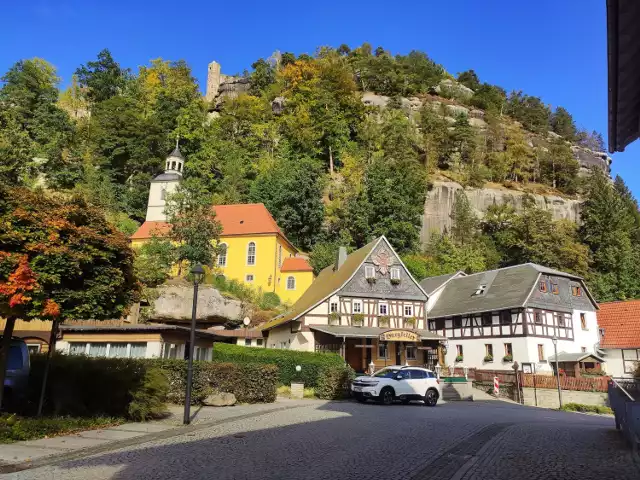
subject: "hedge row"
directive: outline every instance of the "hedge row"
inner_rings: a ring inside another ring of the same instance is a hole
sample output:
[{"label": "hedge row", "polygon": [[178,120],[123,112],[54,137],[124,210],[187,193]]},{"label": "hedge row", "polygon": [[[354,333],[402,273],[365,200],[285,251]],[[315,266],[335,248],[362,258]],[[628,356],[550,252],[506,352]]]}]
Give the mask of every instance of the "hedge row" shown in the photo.
[{"label": "hedge row", "polygon": [[[53,355],[48,384],[45,396],[45,412],[57,415],[90,416],[123,416],[142,420],[160,415],[166,410],[165,402],[184,403],[187,362],[182,360],[92,358],[81,356]],[[215,390],[233,393],[239,402],[275,402],[278,374],[276,366],[263,364],[241,364],[202,362],[194,362],[192,403],[198,403]],[[37,405],[45,360],[44,356],[37,355],[31,357],[31,370],[27,400],[20,410],[24,413],[33,413]]]},{"label": "hedge row", "polygon": [[[279,385],[289,385],[293,382],[303,382],[305,386],[314,388],[318,397],[330,399],[342,397],[350,380],[354,378],[355,374],[339,355],[331,353],[316,353],[282,349],[254,348],[228,344],[216,343],[213,350],[213,356],[214,362],[230,362],[239,364],[248,363],[260,363],[277,365],[279,370]],[[302,371],[296,372],[296,366],[300,366]]]}]

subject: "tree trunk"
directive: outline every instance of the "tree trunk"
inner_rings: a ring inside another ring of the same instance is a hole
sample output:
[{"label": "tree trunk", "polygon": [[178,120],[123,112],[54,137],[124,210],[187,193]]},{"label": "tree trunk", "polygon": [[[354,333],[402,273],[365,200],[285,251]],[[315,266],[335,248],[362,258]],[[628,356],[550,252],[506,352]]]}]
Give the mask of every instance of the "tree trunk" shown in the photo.
[{"label": "tree trunk", "polygon": [[4,383],[6,375],[8,356],[8,354],[15,325],[16,317],[14,316],[9,316],[6,321],[6,325],[3,334],[2,342],[0,346],[0,387],[0,409],[1,409],[4,396]]},{"label": "tree trunk", "polygon": [[332,152],[332,148],[333,147],[329,146],[329,163],[330,175],[333,176],[334,170],[334,164]]},{"label": "tree trunk", "polygon": [[44,370],[39,401],[38,405],[37,416],[40,417],[42,413],[46,387],[47,383],[50,366],[51,357],[54,353],[57,336],[59,321],[54,319],[52,323],[52,327],[50,335],[49,346],[47,357]]}]

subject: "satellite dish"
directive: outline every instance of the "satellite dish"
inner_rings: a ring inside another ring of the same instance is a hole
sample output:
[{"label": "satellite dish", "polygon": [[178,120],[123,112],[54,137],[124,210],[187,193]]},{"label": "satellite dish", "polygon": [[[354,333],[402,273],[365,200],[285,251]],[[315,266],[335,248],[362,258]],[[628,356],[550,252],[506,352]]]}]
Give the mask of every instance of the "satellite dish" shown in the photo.
[{"label": "satellite dish", "polygon": [[243,320],[243,324],[246,326],[248,326],[251,322],[250,318],[249,317],[245,317]]}]

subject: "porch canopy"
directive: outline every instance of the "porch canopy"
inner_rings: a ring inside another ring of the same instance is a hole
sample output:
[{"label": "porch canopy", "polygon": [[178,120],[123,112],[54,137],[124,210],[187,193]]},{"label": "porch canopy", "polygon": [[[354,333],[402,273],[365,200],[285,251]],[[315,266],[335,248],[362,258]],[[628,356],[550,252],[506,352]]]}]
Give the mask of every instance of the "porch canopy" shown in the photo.
[{"label": "porch canopy", "polygon": [[[559,352],[557,361],[560,363],[583,362],[604,363],[605,361],[603,358],[593,353],[587,353],[583,352],[573,353]],[[550,357],[548,361],[556,363],[556,359],[555,355]]]},{"label": "porch canopy", "polygon": [[[309,327],[311,330],[321,332],[339,338],[380,338],[381,335],[387,332],[401,332],[399,331],[413,332],[419,336],[418,340],[447,340],[444,336],[439,335],[428,330],[398,329],[392,328],[344,326],[310,325]],[[398,340],[406,342],[409,341],[415,341],[407,338]],[[385,341],[395,341],[390,338]]]}]

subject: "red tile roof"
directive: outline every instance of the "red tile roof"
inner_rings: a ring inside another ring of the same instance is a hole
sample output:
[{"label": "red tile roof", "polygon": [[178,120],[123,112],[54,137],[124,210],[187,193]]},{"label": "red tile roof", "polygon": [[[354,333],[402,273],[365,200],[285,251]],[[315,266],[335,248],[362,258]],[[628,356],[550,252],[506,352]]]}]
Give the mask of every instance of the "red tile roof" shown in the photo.
[{"label": "red tile roof", "polygon": [[[279,235],[296,250],[297,250],[285,236],[263,203],[249,204],[217,205],[212,207],[215,212],[217,221],[222,224],[222,236],[239,235],[272,234]],[[152,222],[146,221],[140,227],[131,237],[133,239],[143,239],[150,238],[155,230],[158,237],[167,234],[170,227],[166,222]]]},{"label": "red tile roof", "polygon": [[138,229],[130,238],[134,240],[139,239],[146,239],[150,238],[154,235],[160,237],[167,235],[171,229],[171,225],[169,223],[160,221],[145,221]]},{"label": "red tile roof", "polygon": [[221,336],[227,337],[242,338],[263,338],[262,330],[238,328],[240,329],[230,330],[210,329],[206,330]]},{"label": "red tile roof", "polygon": [[289,257],[284,259],[282,265],[281,272],[308,271],[313,271],[313,269],[305,258],[299,257]]},{"label": "red tile roof", "polygon": [[599,327],[605,330],[600,343],[600,348],[640,348],[640,300],[631,300],[629,301],[624,301],[604,303],[599,304],[600,308],[597,314],[598,322]]}]

